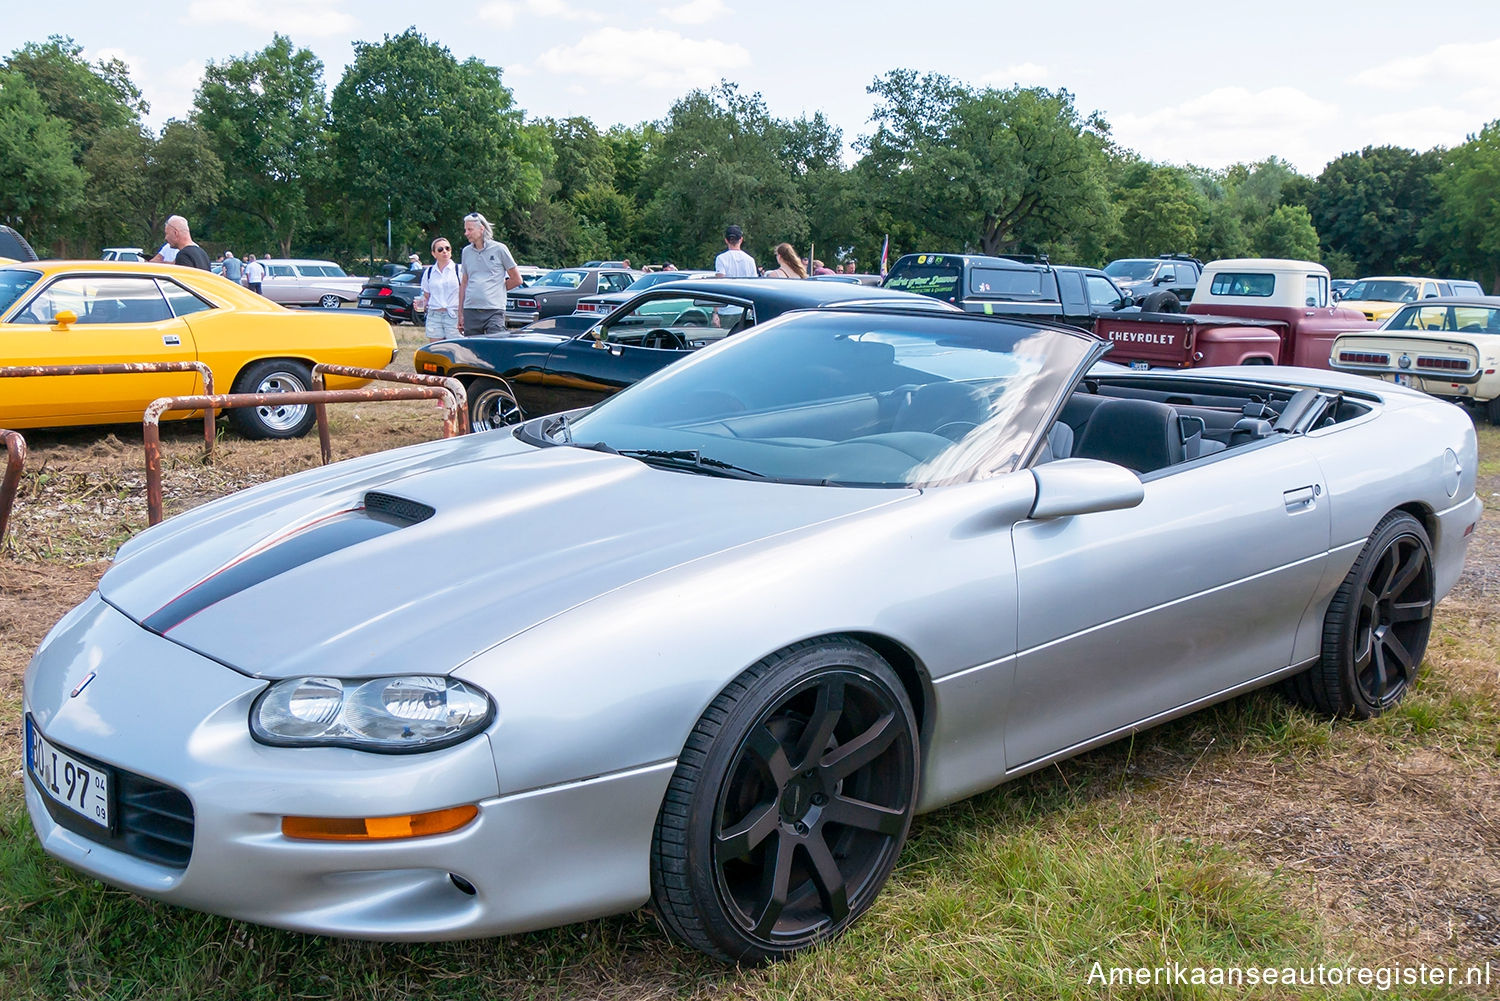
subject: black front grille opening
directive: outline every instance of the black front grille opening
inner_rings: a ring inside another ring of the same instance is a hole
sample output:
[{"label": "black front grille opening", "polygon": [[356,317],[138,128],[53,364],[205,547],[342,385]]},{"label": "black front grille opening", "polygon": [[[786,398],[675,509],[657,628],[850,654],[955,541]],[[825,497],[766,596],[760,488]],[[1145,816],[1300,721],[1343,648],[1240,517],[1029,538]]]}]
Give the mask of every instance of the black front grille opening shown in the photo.
[{"label": "black front grille opening", "polygon": [[175,789],[129,773],[118,773],[119,788],[117,799],[119,837],[124,851],[157,864],[176,869],[185,869],[191,857],[194,832],[194,815],[192,806],[186,795]]},{"label": "black front grille opening", "polygon": [[367,512],[379,515],[407,524],[415,524],[426,520],[435,515],[435,508],[425,504],[383,492],[372,491],[366,493],[364,502]]}]

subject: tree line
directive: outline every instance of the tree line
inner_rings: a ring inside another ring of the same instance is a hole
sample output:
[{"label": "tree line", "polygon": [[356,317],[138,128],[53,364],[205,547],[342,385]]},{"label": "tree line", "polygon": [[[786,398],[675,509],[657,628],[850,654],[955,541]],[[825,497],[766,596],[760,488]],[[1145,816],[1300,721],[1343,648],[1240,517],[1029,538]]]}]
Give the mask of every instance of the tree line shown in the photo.
[{"label": "tree line", "polygon": [[154,246],[167,215],[187,214],[201,243],[245,251],[330,257],[352,264],[386,257],[388,219],[393,256],[426,249],[433,236],[457,237],[462,215],[482,210],[522,262],[564,266],[597,257],[703,265],[720,249],[724,224],[738,222],[761,259],[781,240],[874,270],[886,235],[893,250],[1047,254],[1058,262],[1096,264],[1118,257],[1184,252],[1203,258],[1274,256],[1322,260],[1336,276],[1419,272],[1476,279],[1494,289],[1500,270],[1500,121],[1489,123],[1460,146],[1422,151],[1376,145],[1341,155],[1312,178],[1276,157],[1218,170],[1153,163],[1115,142],[1102,114],[1081,112],[1067,90],[976,88],[945,76],[897,69],[873,80],[871,130],[854,141],[855,160],[846,162],[844,136],[820,113],[789,120],[772,116],[761,96],[727,82],[682,96],[662,120],[600,129],[588,118],[529,118],[517,105],[498,68],[454,55],[415,30],[355,45],[355,57],[329,93],[319,58],[280,34],[261,51],[209,63],[189,114],[154,131],[143,123],[150,110],[119,59],[88,61],[71,37],[24,44],[0,64],[0,217],[56,256],[91,256],[105,245]]}]

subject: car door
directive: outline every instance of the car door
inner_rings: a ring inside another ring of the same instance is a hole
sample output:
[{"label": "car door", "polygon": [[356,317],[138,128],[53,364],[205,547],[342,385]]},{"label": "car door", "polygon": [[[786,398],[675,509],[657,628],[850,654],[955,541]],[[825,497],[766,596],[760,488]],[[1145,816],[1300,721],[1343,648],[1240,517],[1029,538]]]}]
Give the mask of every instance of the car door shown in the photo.
[{"label": "car door", "polygon": [[705,346],[754,322],[752,313],[744,304],[716,297],[679,292],[649,293],[611,315],[589,331],[558,346],[549,357],[542,383],[552,407],[559,410],[589,406]]},{"label": "car door", "polygon": [[[186,322],[174,316],[156,280],[148,275],[75,275],[58,277],[35,292],[0,327],[1,353],[11,365],[67,365],[196,360],[195,343]],[[196,372],[189,372],[47,377],[6,381],[6,411],[28,420],[91,418],[97,420],[141,420],[145,406],[158,397],[191,394],[200,384]],[[78,319],[64,329],[57,324],[57,314],[71,310]]]},{"label": "car door", "polygon": [[1244,446],[1227,455],[1143,475],[1145,499],[1135,508],[1018,524],[1014,531],[1019,600],[1017,665],[1012,699],[1006,710],[1005,755],[1008,768],[1015,768],[1216,695],[1289,664],[1298,627],[1321,578],[1330,542],[1330,513],[1322,471],[1303,438],[1279,435],[1260,445]]},{"label": "car door", "polygon": [[262,294],[272,301],[284,305],[297,304],[306,301],[305,291],[300,287],[301,280],[293,265],[284,263],[269,263],[264,265],[265,275],[262,284]]}]

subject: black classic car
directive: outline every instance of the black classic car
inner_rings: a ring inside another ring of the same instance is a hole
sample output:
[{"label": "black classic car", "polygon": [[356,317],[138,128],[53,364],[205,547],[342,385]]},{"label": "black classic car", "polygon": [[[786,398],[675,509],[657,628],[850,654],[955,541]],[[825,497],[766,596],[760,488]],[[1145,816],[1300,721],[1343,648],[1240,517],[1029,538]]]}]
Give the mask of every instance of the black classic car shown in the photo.
[{"label": "black classic car", "polygon": [[673,283],[640,293],[604,319],[575,332],[526,330],[506,337],[465,337],[429,343],[415,353],[416,372],[458,377],[468,389],[471,422],[476,431],[517,423],[529,417],[589,406],[701,348],[790,310],[865,302],[951,310],[951,306],[923,296],[833,282],[762,279],[708,279]]},{"label": "black classic car", "polygon": [[642,276],[642,272],[621,268],[593,267],[555,269],[534,282],[511,290],[508,295],[506,318],[508,328],[524,326],[543,318],[572,313],[578,301],[585,296],[622,291]]}]

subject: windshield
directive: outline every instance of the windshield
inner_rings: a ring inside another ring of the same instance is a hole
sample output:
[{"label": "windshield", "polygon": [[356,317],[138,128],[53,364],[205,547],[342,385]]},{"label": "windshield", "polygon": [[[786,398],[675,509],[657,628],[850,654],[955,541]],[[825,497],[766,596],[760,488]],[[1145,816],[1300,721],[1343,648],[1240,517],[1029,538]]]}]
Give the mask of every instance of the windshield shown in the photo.
[{"label": "windshield", "polygon": [[547,442],[616,451],[693,472],[825,485],[905,487],[960,481],[1014,469],[1026,455],[1053,402],[1100,343],[1085,334],[946,313],[929,315],[809,311],[792,313],[683,359],[620,393],[563,427],[555,418],[541,418],[527,436],[552,435]]},{"label": "windshield", "polygon": [[1150,279],[1154,274],[1157,264],[1154,260],[1145,259],[1141,260],[1121,260],[1113,261],[1104,268],[1104,272],[1114,278],[1129,281],[1142,281]]},{"label": "windshield", "polygon": [[881,287],[919,294],[949,302],[957,302],[962,274],[962,261],[957,258],[949,259],[933,256],[920,255],[914,259],[899,260]]},{"label": "windshield", "polygon": [[1384,329],[1397,330],[1421,330],[1496,333],[1500,333],[1500,309],[1477,306],[1412,305],[1403,308],[1393,315],[1387,323]]},{"label": "windshield", "polygon": [[1419,290],[1417,283],[1397,280],[1362,280],[1357,282],[1344,293],[1343,300],[1405,302],[1414,301],[1418,298]]},{"label": "windshield", "polygon": [[567,288],[577,288],[583,281],[586,276],[584,271],[568,270],[555,270],[548,273],[534,283],[534,284]]},{"label": "windshield", "polygon": [[41,276],[39,272],[15,269],[0,269],[0,314],[4,313],[22,294],[39,280]]}]

